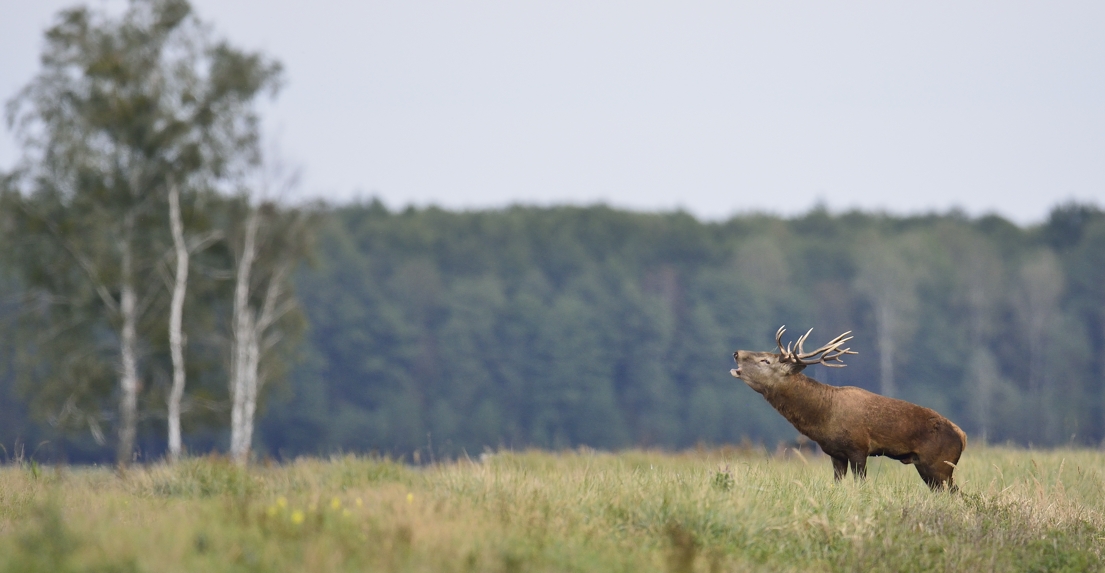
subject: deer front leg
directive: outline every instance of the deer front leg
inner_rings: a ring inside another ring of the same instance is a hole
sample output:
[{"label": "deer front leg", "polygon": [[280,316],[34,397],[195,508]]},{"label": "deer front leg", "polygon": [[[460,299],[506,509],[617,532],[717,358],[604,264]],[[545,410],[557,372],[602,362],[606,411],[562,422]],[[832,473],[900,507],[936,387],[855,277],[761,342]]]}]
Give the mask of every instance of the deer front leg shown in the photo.
[{"label": "deer front leg", "polygon": [[838,483],[846,475],[848,467],[848,459],[842,458],[832,457],[832,461],[834,470],[834,478]]}]

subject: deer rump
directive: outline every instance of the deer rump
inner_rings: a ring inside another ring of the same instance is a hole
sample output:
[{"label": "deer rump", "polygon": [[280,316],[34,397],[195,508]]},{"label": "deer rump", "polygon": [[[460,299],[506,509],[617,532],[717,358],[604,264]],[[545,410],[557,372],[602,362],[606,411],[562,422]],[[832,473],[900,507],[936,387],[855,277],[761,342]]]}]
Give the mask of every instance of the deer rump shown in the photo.
[{"label": "deer rump", "polygon": [[779,353],[736,351],[733,355],[738,367],[730,372],[760,394],[801,433],[817,443],[833,461],[835,479],[842,480],[850,467],[857,480],[865,477],[867,456],[884,456],[915,466],[923,481],[933,490],[946,487],[955,492],[952,474],[966,445],[966,435],[952,422],[933,410],[904,401],[878,395],[856,387],[836,387],[823,384],[801,373],[811,363],[843,368],[842,357],[856,353],[841,346],[852,338],[847,331],[815,351],[805,352],[802,346],[812,330],[784,348],[781,341],[785,326],[775,335]]}]

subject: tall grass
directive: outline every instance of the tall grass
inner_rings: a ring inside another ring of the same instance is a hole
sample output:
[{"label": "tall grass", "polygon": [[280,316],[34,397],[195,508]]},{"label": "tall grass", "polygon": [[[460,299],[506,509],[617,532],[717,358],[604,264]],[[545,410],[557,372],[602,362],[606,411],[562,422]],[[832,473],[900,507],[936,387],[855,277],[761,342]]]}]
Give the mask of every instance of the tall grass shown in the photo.
[{"label": "tall grass", "polygon": [[348,456],[242,469],[220,458],[193,458],[177,464],[134,468],[121,476],[102,468],[8,466],[0,469],[0,571],[781,571],[1101,571],[1105,541],[1105,453],[1082,450],[1031,451],[997,448],[967,450],[956,473],[962,495],[932,494],[909,465],[872,459],[867,482],[834,484],[828,458],[776,458],[755,451],[721,450],[669,453],[634,451],[612,454],[592,451],[497,453],[478,461],[464,460],[417,468],[382,459]]}]

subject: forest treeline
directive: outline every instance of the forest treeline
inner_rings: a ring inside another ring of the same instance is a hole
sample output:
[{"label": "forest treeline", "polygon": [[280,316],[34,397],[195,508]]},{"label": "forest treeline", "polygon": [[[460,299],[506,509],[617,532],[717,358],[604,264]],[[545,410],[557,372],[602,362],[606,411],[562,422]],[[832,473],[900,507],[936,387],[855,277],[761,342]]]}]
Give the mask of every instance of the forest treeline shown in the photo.
[{"label": "forest treeline", "polygon": [[936,408],[966,429],[975,442],[1013,442],[1026,445],[1100,444],[1105,430],[1105,212],[1088,205],[1056,207],[1045,224],[1022,228],[996,216],[972,218],[959,214],[900,217],[858,212],[835,214],[819,208],[794,219],[748,214],[717,223],[699,221],[685,213],[647,214],[595,207],[525,208],[460,213],[431,208],[391,212],[374,202],[328,209],[321,218],[314,261],[299,272],[296,285],[308,326],[300,360],[283,392],[275,394],[262,424],[265,446],[269,452],[366,451],[410,452],[429,447],[452,454],[502,447],[666,447],[793,439],[796,433],[763,399],[728,374],[733,349],[773,349],[775,329],[786,323],[792,337],[814,327],[813,343],[851,329],[856,335],[846,369],[810,368],[810,375],[830,384],[858,386]]},{"label": "forest treeline", "polygon": [[[796,433],[758,395],[728,375],[733,349],[772,349],[777,326],[786,324],[794,336],[814,327],[813,343],[851,329],[857,354],[844,369],[810,368],[810,374],[826,383],[859,386],[935,408],[961,425],[975,442],[1012,442],[1025,445],[1100,444],[1105,437],[1105,213],[1090,205],[1056,207],[1045,224],[1022,228],[996,216],[972,218],[957,213],[911,217],[815,209],[797,219],[745,214],[723,222],[703,222],[683,213],[645,214],[597,206],[454,212],[434,208],[391,211],[376,202],[311,209],[315,246],[293,280],[306,330],[287,354],[291,366],[264,398],[255,449],[279,456],[348,451],[449,456],[503,447],[665,447],[792,439]],[[78,427],[64,434],[49,422],[61,398],[30,411],[43,387],[16,384],[15,361],[5,359],[3,444],[52,440],[52,449],[80,459],[106,455]],[[211,347],[205,347],[210,359],[197,365],[196,408],[184,416],[185,440],[196,451],[225,448],[228,362]],[[151,348],[140,441],[149,457],[164,451],[165,359]],[[218,318],[192,326],[194,339],[218,338]],[[19,346],[18,330],[5,330],[5,358]],[[11,300],[14,272],[8,271],[6,300]],[[111,394],[111,372],[106,372],[102,391]]]},{"label": "forest treeline", "polygon": [[0,456],[78,461],[146,460],[219,450],[243,464],[256,454],[282,457],[343,451],[378,452],[418,459],[474,454],[487,448],[662,447],[793,439],[794,430],[757,395],[728,374],[734,349],[770,350],[780,324],[794,337],[812,327],[814,344],[851,329],[855,335],[847,369],[811,368],[808,373],[830,384],[852,384],[933,407],[966,429],[973,441],[1097,445],[1105,441],[1105,214],[1095,205],[1061,204],[1040,224],[1022,228],[996,216],[972,218],[957,212],[907,217],[816,208],[795,219],[749,214],[709,223],[683,213],[636,213],[605,207],[522,207],[462,213],[430,208],[388,209],[378,201],[333,205],[294,205],[284,200],[297,178],[261,143],[259,99],[277,93],[284,79],[278,61],[231,46],[198,18],[186,0],[131,0],[123,13],[77,7],[61,11],[46,33],[39,74],[7,103],[7,116],[24,154],[0,180]]}]

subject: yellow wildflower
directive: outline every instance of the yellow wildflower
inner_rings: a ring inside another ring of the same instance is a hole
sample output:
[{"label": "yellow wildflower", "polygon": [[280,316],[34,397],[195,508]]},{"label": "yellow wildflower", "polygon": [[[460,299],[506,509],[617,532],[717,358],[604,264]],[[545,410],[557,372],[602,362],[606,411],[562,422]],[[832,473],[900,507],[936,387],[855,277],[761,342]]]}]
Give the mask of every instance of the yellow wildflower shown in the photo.
[{"label": "yellow wildflower", "polygon": [[341,503],[339,499],[337,497],[333,497],[330,504],[332,509],[336,510],[340,508],[341,507]]},{"label": "yellow wildflower", "polygon": [[297,525],[302,523],[305,518],[305,514],[300,510],[294,510],[291,515],[291,522]]}]

